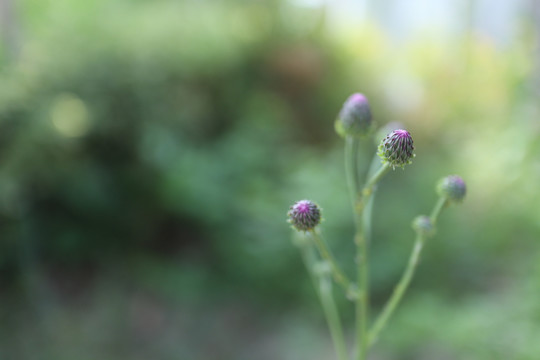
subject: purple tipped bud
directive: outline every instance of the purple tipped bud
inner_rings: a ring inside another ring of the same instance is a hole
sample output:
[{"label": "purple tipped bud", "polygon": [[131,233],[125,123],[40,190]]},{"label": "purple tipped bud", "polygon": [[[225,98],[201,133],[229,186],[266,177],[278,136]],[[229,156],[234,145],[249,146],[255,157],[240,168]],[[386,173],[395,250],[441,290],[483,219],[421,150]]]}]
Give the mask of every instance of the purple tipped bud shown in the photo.
[{"label": "purple tipped bud", "polygon": [[336,132],[343,137],[349,136],[362,137],[369,134],[372,128],[372,115],[369,103],[366,97],[360,93],[353,93],[345,102],[336,120],[335,125]]},{"label": "purple tipped bud", "polygon": [[406,165],[411,163],[414,156],[413,150],[414,152],[413,140],[409,132],[405,130],[399,129],[393,131],[384,138],[379,145],[377,154],[381,157],[383,164],[387,163],[393,167],[399,166],[403,168]]},{"label": "purple tipped bud", "polygon": [[300,231],[308,231],[314,229],[321,221],[321,215],[319,207],[314,203],[308,200],[297,201],[290,209],[287,214],[289,218],[288,222],[292,224],[294,228]]},{"label": "purple tipped bud", "polygon": [[450,175],[440,180],[437,185],[436,189],[439,196],[447,197],[450,201],[455,202],[461,202],[464,198],[466,194],[466,185],[462,178],[456,175]]},{"label": "purple tipped bud", "polygon": [[413,220],[412,224],[412,228],[418,233],[423,235],[427,237],[434,235],[435,231],[435,228],[431,220],[428,216],[422,215],[420,215]]}]

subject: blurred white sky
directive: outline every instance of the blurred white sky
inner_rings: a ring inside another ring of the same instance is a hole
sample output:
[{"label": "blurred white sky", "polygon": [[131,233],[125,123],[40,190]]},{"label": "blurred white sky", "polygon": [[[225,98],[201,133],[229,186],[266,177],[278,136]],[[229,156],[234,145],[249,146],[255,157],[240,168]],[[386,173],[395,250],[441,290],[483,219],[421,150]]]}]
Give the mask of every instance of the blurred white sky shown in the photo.
[{"label": "blurred white sky", "polygon": [[395,41],[404,41],[411,37],[426,34],[431,34],[445,40],[461,34],[471,25],[474,33],[482,37],[489,38],[495,43],[501,46],[510,44],[513,38],[518,35],[520,15],[527,13],[527,7],[533,2],[539,0],[290,0],[297,5],[309,7],[327,7],[328,25],[338,28],[347,28],[354,24],[361,24],[365,22],[375,22],[381,25]]}]

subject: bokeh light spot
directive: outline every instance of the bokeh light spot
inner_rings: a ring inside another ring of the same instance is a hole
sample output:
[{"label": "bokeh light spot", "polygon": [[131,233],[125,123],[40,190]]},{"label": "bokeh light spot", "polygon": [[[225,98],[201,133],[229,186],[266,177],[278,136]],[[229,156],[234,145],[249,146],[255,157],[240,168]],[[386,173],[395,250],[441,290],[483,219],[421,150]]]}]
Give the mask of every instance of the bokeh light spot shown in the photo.
[{"label": "bokeh light spot", "polygon": [[84,102],[76,96],[72,94],[60,94],[55,100],[52,106],[50,114],[52,123],[57,131],[62,135],[68,137],[77,137],[84,136],[88,131],[91,125],[87,108]]}]

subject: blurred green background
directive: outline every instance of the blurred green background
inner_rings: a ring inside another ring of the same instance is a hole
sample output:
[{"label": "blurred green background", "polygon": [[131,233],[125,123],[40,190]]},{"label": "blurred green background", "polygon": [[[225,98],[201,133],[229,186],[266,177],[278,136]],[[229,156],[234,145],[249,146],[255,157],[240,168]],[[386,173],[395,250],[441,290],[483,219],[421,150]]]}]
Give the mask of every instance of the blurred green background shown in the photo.
[{"label": "blurred green background", "polygon": [[[531,359],[540,359],[540,46],[540,11],[536,1],[516,1],[511,12],[484,1],[436,1],[441,7],[432,12],[425,1],[359,1],[363,6],[347,8],[347,1],[137,1],[1,0],[2,44],[0,51],[0,359],[105,359],[265,360],[333,359],[333,351],[322,313],[286,223],[287,208],[303,197],[317,201],[324,209],[323,233],[345,268],[352,275],[352,222],[343,169],[342,140],[333,132],[333,121],[346,97],[357,90],[367,95],[379,126],[398,120],[414,135],[417,156],[404,172],[398,169],[383,180],[374,210],[375,223],[371,270],[374,308],[382,307],[405,266],[414,235],[409,223],[417,214],[429,212],[436,200],[434,185],[443,175],[460,174],[468,184],[467,201],[442,213],[437,236],[427,244],[418,272],[406,297],[373,352],[372,359]],[[348,334],[352,335],[354,313],[349,302],[336,293]],[[370,160],[376,144],[365,143],[362,159]],[[432,16],[432,25],[411,26]]]}]

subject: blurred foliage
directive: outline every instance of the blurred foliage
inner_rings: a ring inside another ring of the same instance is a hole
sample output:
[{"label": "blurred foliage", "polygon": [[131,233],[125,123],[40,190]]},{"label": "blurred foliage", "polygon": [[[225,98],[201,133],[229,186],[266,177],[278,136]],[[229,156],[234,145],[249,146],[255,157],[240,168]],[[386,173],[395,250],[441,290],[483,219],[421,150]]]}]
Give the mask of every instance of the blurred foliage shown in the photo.
[{"label": "blurred foliage", "polygon": [[[1,317],[0,358],[41,359],[254,359],[292,359],[331,356],[322,318],[284,219],[288,206],[303,197],[317,201],[324,209],[323,231],[339,259],[350,265],[353,232],[343,172],[341,141],[333,132],[333,120],[346,96],[357,90],[368,95],[379,125],[400,120],[414,135],[417,157],[405,171],[397,170],[384,180],[376,199],[372,274],[376,307],[382,305],[405,264],[412,241],[411,218],[430,211],[436,199],[434,184],[439,178],[456,172],[467,181],[469,193],[464,205],[444,211],[437,236],[428,245],[409,296],[376,351],[381,359],[537,359],[540,352],[534,334],[540,333],[538,299],[540,214],[537,185],[540,178],[539,109],[531,78],[535,65],[529,54],[536,38],[527,32],[504,52],[482,37],[445,43],[427,37],[397,46],[375,25],[365,25],[340,34],[327,31],[322,10],[302,8],[286,2],[116,1],[77,2],[23,0],[17,8],[24,35],[17,58],[2,52],[0,80],[0,225]],[[363,163],[369,162],[376,144],[365,144]],[[348,301],[339,299],[347,320],[353,317]]]}]

